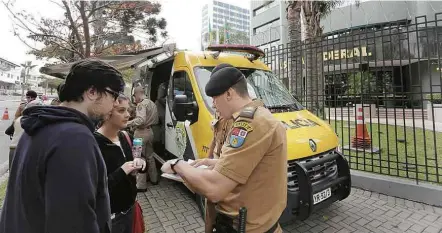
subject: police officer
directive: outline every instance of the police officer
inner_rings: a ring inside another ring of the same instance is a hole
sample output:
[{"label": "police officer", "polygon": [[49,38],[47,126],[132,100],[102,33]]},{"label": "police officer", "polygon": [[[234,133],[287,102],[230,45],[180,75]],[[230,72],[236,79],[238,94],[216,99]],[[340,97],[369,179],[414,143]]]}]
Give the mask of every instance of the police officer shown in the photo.
[{"label": "police officer", "polygon": [[[153,142],[154,136],[152,126],[158,124],[158,115],[156,107],[154,103],[149,99],[145,97],[144,90],[140,85],[134,89],[135,102],[137,103],[136,112],[136,117],[132,120],[128,122],[128,127],[134,127],[134,137],[143,139],[143,153],[145,157],[148,164],[148,168],[147,173],[152,184],[157,184],[159,178],[156,167],[155,160],[153,156]],[[137,188],[141,191],[147,191],[146,174],[139,173],[137,176]]]},{"label": "police officer", "polygon": [[[194,191],[204,196],[216,205],[216,214],[214,228],[218,232],[234,232],[238,230],[238,212],[243,207],[247,208],[246,231],[252,233],[275,232],[283,232],[278,223],[279,218],[286,206],[287,194],[287,150],[286,131],[282,123],[273,116],[269,110],[264,107],[261,101],[254,101],[249,95],[247,88],[247,82],[240,70],[232,67],[224,67],[213,72],[205,88],[206,94],[213,98],[213,102],[221,117],[233,120],[233,124],[222,147],[219,159],[207,159],[199,160],[193,164],[189,164],[179,159],[170,160],[163,164],[162,171],[169,173],[177,173],[191,186]],[[201,165],[205,165],[212,169],[195,168]]]},{"label": "police officer", "polygon": [[[226,131],[230,130],[231,125],[233,121],[232,119],[226,119],[220,116],[219,112],[220,111],[216,110],[215,115],[215,117],[212,123],[212,128],[214,135],[214,137],[209,148],[208,155],[209,158],[219,158],[220,151],[221,147],[224,143],[226,135]],[[212,71],[212,73],[216,72],[220,69],[227,67],[234,67],[231,65],[226,63],[222,63],[214,68]]]},{"label": "police officer", "polygon": [[[220,116],[218,110],[216,110],[214,119],[212,123],[212,128],[214,137],[213,138],[208,151],[208,157],[211,159],[218,159],[221,152],[221,148],[225,141],[228,132],[231,128],[233,121],[232,119],[226,119]],[[205,207],[205,217],[206,225],[205,223],[206,232],[211,232],[216,216],[215,203],[213,203],[209,200],[206,199]],[[229,64],[221,64],[214,68],[215,69],[211,72],[215,72],[220,69],[224,67],[234,67]]]}]

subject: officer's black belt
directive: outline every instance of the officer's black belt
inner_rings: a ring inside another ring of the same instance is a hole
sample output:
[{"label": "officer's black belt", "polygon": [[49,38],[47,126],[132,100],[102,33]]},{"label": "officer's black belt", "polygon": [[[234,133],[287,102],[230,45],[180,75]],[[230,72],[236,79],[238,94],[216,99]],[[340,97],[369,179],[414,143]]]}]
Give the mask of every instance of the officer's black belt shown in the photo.
[{"label": "officer's black belt", "polygon": [[[238,231],[233,227],[233,219],[223,214],[217,213],[216,216],[215,224],[214,225],[217,233],[234,233]],[[274,233],[278,226],[278,220],[270,229],[264,232],[265,233]]]}]

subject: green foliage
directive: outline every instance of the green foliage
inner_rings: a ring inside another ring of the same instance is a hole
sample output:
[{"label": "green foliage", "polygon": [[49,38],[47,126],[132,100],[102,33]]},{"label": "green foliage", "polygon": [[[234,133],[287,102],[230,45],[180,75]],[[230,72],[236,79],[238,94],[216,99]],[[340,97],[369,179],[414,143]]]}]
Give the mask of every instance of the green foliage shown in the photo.
[{"label": "green foliage", "polygon": [[434,104],[442,104],[442,95],[438,93],[434,93],[432,94],[427,94],[426,96],[427,100],[433,103]]},{"label": "green foliage", "polygon": [[348,87],[346,91],[347,96],[348,95],[360,95],[365,93],[372,92],[375,90],[375,78],[372,73],[368,72],[360,72],[356,73],[352,73],[352,74],[348,76],[348,84],[347,82]]}]

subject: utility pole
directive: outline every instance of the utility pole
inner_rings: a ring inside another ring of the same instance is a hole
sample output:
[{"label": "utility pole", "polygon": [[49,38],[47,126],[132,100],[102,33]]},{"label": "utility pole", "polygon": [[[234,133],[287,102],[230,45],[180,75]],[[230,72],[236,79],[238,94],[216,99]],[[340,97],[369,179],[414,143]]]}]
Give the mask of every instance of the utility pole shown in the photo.
[{"label": "utility pole", "polygon": [[24,96],[24,90],[26,86],[27,88],[27,83],[29,75],[30,69],[34,68],[37,65],[32,65],[32,61],[26,61],[25,64],[22,64],[20,65],[24,67],[21,74],[22,76],[22,92],[21,97],[23,100]]}]

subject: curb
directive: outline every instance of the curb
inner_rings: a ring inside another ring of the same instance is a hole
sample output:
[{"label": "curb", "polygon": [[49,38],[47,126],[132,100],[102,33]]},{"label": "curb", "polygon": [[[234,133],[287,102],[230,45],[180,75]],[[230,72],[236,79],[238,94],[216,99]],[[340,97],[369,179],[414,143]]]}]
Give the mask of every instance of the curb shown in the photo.
[{"label": "curb", "polygon": [[1,164],[0,165],[0,177],[7,173],[9,170],[9,161],[7,161]]},{"label": "curb", "polygon": [[351,178],[352,186],[358,188],[375,192],[389,196],[397,197],[426,204],[433,206],[442,207],[442,186],[434,185],[422,182],[416,185],[415,181],[409,180],[377,174],[353,170],[351,170]]}]

